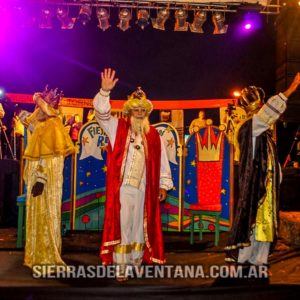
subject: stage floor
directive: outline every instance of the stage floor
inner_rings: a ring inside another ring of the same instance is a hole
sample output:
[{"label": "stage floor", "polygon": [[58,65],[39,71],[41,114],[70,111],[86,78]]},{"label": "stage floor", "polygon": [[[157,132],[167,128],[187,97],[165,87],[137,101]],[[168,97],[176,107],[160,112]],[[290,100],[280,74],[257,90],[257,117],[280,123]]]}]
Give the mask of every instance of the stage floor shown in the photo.
[{"label": "stage floor", "polygon": [[[33,278],[30,270],[23,266],[23,249],[19,250],[15,248],[16,242],[16,228],[0,229],[0,295],[1,299],[56,299],[95,299],[118,298],[122,296],[129,298],[152,298],[157,299],[186,298],[191,299],[195,298],[224,299],[240,298],[247,299],[266,297],[274,299],[296,299],[300,294],[300,249],[294,249],[279,241],[274,252],[270,257],[270,275],[268,280],[256,279],[233,279],[229,280],[224,278],[182,278],[178,276],[170,278],[133,278],[122,284],[111,278],[39,279]],[[195,245],[189,245],[189,233],[164,233],[165,248],[167,261],[167,265],[187,265],[202,266],[205,271],[212,265],[221,267],[225,265],[223,248],[226,242],[228,233],[222,232],[220,239],[220,246],[214,247],[214,237],[211,233],[204,234],[204,241],[199,241],[196,236]],[[72,232],[63,238],[63,258],[68,265],[99,265],[98,251],[101,239],[101,233],[95,232]]]}]

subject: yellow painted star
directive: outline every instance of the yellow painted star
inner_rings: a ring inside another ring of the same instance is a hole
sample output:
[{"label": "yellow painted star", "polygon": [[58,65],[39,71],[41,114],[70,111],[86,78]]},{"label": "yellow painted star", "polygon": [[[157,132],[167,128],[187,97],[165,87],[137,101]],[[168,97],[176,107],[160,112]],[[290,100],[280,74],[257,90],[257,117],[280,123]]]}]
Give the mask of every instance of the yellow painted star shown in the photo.
[{"label": "yellow painted star", "polygon": [[169,125],[166,129],[166,130],[168,133],[172,131],[172,129]]},{"label": "yellow painted star", "polygon": [[102,170],[105,174],[107,171],[107,166],[105,166],[107,165],[103,166]]},{"label": "yellow painted star", "polygon": [[85,144],[89,143],[88,138],[89,137],[83,137],[82,140],[83,145],[85,146]]},{"label": "yellow painted star", "polygon": [[103,151],[108,151],[108,145],[105,145],[103,146],[98,147]]},{"label": "yellow painted star", "polygon": [[196,164],[195,160],[194,160],[192,161],[191,162],[191,166],[194,166],[195,168]]},{"label": "yellow painted star", "polygon": [[221,194],[222,194],[226,195],[226,191],[223,187],[223,189],[221,189]]},{"label": "yellow painted star", "polygon": [[174,143],[175,142],[173,138],[172,138],[168,140],[167,141],[168,145],[166,146],[170,146],[172,149],[172,147]]}]

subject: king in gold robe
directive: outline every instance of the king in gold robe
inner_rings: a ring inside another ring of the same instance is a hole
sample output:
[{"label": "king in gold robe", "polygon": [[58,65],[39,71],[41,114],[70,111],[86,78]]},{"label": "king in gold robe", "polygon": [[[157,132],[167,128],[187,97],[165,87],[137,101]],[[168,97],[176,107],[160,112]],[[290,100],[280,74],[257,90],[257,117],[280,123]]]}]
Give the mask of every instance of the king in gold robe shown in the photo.
[{"label": "king in gold robe", "polygon": [[47,90],[43,93],[36,93],[33,98],[37,106],[34,112],[30,115],[23,114],[20,117],[31,132],[28,137],[28,143],[24,155],[26,162],[24,173],[24,178],[26,185],[26,239],[24,265],[32,268],[36,265],[66,265],[61,257],[61,207],[63,176],[64,158],[75,151],[73,144],[62,123],[62,116],[58,105],[60,96],[56,92]]}]

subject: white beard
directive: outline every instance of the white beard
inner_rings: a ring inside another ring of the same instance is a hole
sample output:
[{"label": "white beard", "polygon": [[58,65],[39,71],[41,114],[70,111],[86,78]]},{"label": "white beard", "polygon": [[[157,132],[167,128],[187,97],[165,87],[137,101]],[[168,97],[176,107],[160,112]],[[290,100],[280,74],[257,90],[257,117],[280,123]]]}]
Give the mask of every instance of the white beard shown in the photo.
[{"label": "white beard", "polygon": [[142,119],[136,118],[132,116],[130,118],[132,131],[136,134],[146,134],[148,133],[150,129],[150,125],[149,120],[147,116],[146,117]]}]

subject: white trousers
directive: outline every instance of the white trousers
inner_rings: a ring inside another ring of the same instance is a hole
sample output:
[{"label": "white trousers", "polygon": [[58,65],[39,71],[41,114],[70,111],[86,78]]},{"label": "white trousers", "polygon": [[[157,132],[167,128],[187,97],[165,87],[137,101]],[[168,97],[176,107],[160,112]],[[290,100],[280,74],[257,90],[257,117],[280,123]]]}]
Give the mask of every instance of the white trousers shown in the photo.
[{"label": "white trousers", "polygon": [[244,263],[248,261],[250,263],[256,265],[268,264],[268,259],[270,248],[271,243],[269,242],[262,242],[255,240],[255,230],[253,230],[253,232],[250,238],[251,245],[249,247],[245,247],[239,250],[238,259],[238,263]]},{"label": "white trousers", "polygon": [[114,250],[113,256],[113,260],[115,264],[124,265],[132,264],[139,265],[141,264],[143,255],[144,237],[143,222],[144,224],[144,202],[145,194],[140,190],[134,187],[127,185],[122,185],[120,189],[120,202],[121,206],[120,213],[121,241],[120,245],[117,245]]}]

